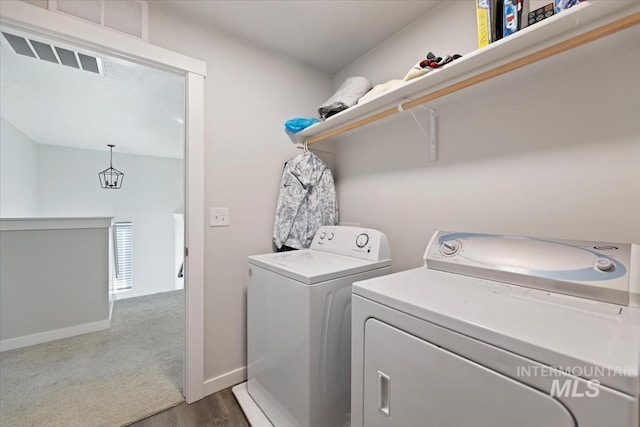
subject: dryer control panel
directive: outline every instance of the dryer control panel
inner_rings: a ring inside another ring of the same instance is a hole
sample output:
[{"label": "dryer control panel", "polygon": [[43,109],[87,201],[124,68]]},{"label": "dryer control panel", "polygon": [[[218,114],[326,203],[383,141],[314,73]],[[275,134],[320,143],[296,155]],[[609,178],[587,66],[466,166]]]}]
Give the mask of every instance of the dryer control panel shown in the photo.
[{"label": "dryer control panel", "polygon": [[425,267],[432,269],[486,279],[622,305],[640,306],[640,246],[635,244],[563,240],[486,234],[437,231],[433,236],[424,254]]},{"label": "dryer control panel", "polygon": [[344,226],[323,226],[316,233],[311,244],[310,249],[358,258],[373,261],[390,260],[390,251],[388,241],[386,235],[378,230],[358,227]]}]

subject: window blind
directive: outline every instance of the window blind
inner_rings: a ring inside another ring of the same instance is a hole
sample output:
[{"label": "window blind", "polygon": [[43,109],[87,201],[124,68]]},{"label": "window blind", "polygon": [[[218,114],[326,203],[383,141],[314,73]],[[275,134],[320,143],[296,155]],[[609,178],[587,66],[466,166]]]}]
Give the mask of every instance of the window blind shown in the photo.
[{"label": "window blind", "polygon": [[118,290],[132,289],[132,222],[116,222],[113,227],[114,241],[115,281],[115,289]]}]

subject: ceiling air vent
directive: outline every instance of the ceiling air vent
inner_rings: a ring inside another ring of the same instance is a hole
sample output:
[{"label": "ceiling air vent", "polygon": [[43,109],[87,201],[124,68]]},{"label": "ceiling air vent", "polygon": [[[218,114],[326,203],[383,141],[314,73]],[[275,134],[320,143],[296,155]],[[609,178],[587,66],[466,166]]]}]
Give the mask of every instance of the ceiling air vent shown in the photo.
[{"label": "ceiling air vent", "polygon": [[103,75],[102,59],[87,54],[74,51],[60,46],[56,46],[43,40],[35,40],[30,37],[3,32],[2,31],[0,40],[5,47],[13,53],[38,59],[98,74]]},{"label": "ceiling air vent", "polygon": [[147,41],[148,39],[148,4],[146,0],[86,0],[82,1],[74,0],[49,0],[48,5],[49,10],[54,11],[79,18],[114,30],[120,31]]}]

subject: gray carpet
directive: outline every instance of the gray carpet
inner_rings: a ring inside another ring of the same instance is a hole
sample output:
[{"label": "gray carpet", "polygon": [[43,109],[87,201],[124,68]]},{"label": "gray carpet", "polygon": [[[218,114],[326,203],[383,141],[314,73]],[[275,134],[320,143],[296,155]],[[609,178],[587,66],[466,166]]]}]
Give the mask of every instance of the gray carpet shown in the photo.
[{"label": "gray carpet", "polygon": [[183,319],[183,290],[116,301],[113,314],[112,329],[0,353],[0,425],[4,427],[41,426],[102,426],[109,427],[126,425],[185,401],[182,395]]}]

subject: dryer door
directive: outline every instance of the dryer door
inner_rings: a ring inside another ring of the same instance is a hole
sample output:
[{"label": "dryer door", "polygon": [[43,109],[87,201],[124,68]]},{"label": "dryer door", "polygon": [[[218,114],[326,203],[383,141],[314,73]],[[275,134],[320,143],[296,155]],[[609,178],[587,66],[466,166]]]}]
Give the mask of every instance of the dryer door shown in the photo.
[{"label": "dryer door", "polygon": [[377,320],[371,319],[366,322],[365,335],[364,396],[364,426],[369,427],[377,426],[474,427],[576,427],[575,422],[570,412],[558,401],[546,394],[526,385]]}]

